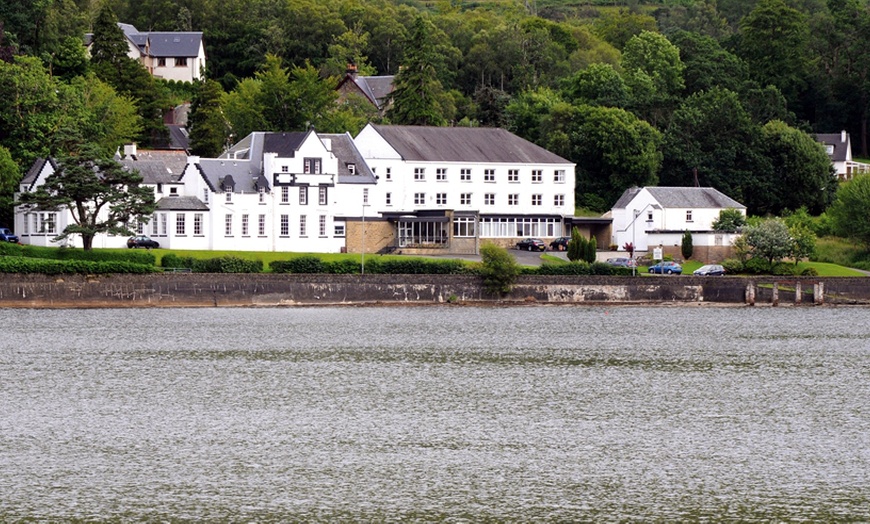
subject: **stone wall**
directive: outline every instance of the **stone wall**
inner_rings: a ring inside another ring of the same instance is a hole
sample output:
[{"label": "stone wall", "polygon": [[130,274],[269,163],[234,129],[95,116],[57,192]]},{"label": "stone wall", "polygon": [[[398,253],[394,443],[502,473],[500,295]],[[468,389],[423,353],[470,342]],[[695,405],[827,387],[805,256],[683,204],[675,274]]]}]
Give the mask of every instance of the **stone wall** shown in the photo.
[{"label": "stone wall", "polygon": [[450,275],[320,275],[244,274],[185,274],[82,276],[0,275],[0,307],[177,307],[266,306],[329,304],[396,303],[434,304],[447,302],[490,303],[509,302],[569,304],[640,304],[659,303],[774,304],[783,305],[793,303],[812,304],[817,301],[814,294],[823,289],[823,302],[827,304],[870,304],[870,278],[768,277],[748,278],[738,277],[647,276],[640,277],[566,276],[526,276],[521,278],[510,294],[504,297],[494,297],[485,292],[478,277]]}]

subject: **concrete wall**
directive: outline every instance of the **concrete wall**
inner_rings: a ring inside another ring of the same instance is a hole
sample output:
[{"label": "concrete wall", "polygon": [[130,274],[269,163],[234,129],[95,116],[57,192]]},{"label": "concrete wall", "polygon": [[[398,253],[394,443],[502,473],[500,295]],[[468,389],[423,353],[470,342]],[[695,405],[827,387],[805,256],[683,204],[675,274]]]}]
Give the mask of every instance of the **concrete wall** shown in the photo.
[{"label": "concrete wall", "polygon": [[[448,275],[303,275],[257,274],[160,274],[153,275],[64,276],[56,277],[37,275],[0,275],[0,307],[178,307],[267,306],[329,304],[389,303],[434,304],[448,302],[491,303],[506,301],[521,303],[586,304],[712,303],[719,304],[791,304],[800,295],[802,304],[814,304],[814,292],[824,291],[822,302],[829,304],[870,304],[870,278],[860,278],[763,277],[755,278],[729,277],[615,277],[523,276],[509,295],[502,298],[492,296],[483,291],[479,277]],[[802,289],[798,296],[795,292],[797,285]]]}]

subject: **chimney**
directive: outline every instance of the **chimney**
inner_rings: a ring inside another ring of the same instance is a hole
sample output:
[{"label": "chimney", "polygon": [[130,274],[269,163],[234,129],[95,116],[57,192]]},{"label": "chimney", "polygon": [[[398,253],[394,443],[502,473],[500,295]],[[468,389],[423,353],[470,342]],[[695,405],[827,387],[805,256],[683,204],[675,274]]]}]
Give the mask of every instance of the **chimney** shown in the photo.
[{"label": "chimney", "polygon": [[358,69],[356,65],[352,63],[348,63],[347,65],[346,74],[350,76],[351,76],[351,78],[355,80],[357,76]]},{"label": "chimney", "polygon": [[846,143],[847,139],[847,134],[846,130],[842,130],[841,133],[841,141],[842,143]]},{"label": "chimney", "polygon": [[137,152],[137,147],[135,143],[131,144],[124,144],[124,158],[131,158],[135,159]]}]

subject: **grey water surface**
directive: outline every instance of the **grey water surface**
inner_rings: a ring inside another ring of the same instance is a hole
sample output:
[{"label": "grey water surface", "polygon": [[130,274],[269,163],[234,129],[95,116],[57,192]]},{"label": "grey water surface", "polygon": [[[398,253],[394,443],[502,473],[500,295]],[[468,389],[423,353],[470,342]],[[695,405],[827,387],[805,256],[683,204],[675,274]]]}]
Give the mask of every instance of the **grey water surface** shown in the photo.
[{"label": "grey water surface", "polygon": [[466,307],[336,308],[0,310],[0,521],[410,522],[721,521],[870,521],[870,308]]}]

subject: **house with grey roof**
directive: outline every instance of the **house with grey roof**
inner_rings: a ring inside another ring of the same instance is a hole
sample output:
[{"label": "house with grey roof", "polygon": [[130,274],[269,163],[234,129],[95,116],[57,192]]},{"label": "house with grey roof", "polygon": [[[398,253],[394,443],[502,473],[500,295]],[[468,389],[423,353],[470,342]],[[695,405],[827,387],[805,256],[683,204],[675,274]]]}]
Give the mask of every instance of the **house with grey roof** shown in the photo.
[{"label": "house with grey roof", "polygon": [[660,247],[664,254],[680,258],[680,247],[684,232],[689,231],[692,235],[695,252],[694,258],[706,261],[719,261],[730,255],[731,246],[739,234],[713,231],[713,224],[723,209],[736,209],[745,215],[747,207],[712,187],[633,187],[626,190],[616,202],[610,212],[612,220],[612,244],[623,250],[626,243],[633,243],[636,252],[646,252]]},{"label": "house with grey roof", "polygon": [[[140,62],[155,77],[176,81],[191,82],[202,79],[205,73],[206,61],[202,32],[141,32],[132,24],[118,23],[127,40],[129,57]],[[85,34],[85,44],[89,49],[94,34]]]},{"label": "house with grey roof", "polygon": [[391,97],[394,87],[394,75],[370,76],[358,76],[356,65],[349,65],[346,73],[336,88],[339,94],[338,101],[343,102],[354,95],[360,97],[375,107],[380,115],[385,114],[391,103]]},{"label": "house with grey roof", "polygon": [[[520,238],[531,237],[551,239],[567,234],[566,222],[574,215],[575,164],[503,129],[493,128],[394,126],[368,124],[355,139],[357,147],[379,180],[369,203],[381,218],[390,224],[392,238],[383,231],[379,238],[393,243],[382,247],[399,249],[407,253],[476,253],[482,240],[512,248]],[[378,244],[367,244],[367,250],[379,248]]]},{"label": "house with grey roof", "polygon": [[[126,170],[136,170],[143,178],[142,184],[152,188],[155,193],[155,199],[160,203],[164,197],[180,195],[182,186],[179,180],[187,163],[187,155],[182,151],[158,151],[150,150],[138,151],[135,145],[127,145],[115,155],[115,160],[122,164]],[[73,222],[70,212],[59,210],[46,210],[18,208],[15,219],[15,227],[22,243],[43,246],[56,246],[51,239]],[[36,160],[21,181],[18,189],[19,193],[33,191],[60,168],[54,158]],[[98,235],[94,240],[93,247],[122,247],[126,245],[126,237],[107,235]],[[81,237],[71,237],[62,241],[64,246],[81,247]],[[139,225],[141,233],[145,225]]]},{"label": "house with grey roof", "polygon": [[870,172],[870,164],[853,161],[851,146],[851,139],[849,134],[844,130],[839,133],[822,133],[816,134],[816,140],[823,145],[834,167],[836,173],[839,180],[849,180],[856,174]]}]

